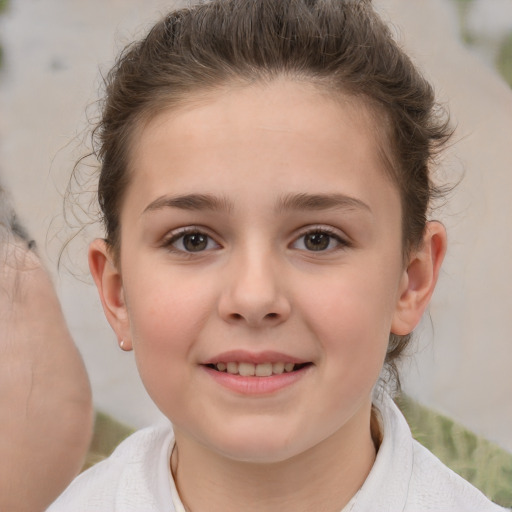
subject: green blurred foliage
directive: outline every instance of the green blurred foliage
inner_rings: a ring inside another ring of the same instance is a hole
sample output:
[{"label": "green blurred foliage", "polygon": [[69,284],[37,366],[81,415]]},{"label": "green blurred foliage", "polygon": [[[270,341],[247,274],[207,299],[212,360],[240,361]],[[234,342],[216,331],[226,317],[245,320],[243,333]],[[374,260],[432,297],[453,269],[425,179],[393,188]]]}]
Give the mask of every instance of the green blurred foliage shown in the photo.
[{"label": "green blurred foliage", "polygon": [[475,0],[454,0],[459,14],[460,27],[462,40],[466,43],[470,45],[473,41],[473,39],[467,28],[467,19],[470,7]]},{"label": "green blurred foliage", "polygon": [[[1,14],[6,10],[8,6],[9,0],[0,0],[0,14]],[[3,61],[3,49],[1,43],[0,45],[0,68],[2,67]]]},{"label": "green blurred foliage", "polygon": [[85,461],[82,471],[103,460],[109,456],[121,441],[134,432],[134,430],[115,420],[108,415],[101,412],[97,412],[95,417],[94,434]]},{"label": "green blurred foliage", "polygon": [[[500,42],[500,46],[495,64],[496,68],[509,85],[512,87],[512,32]],[[472,33],[468,26],[467,19],[474,0],[451,0],[455,5],[459,14],[460,34],[462,41],[469,46],[478,46],[478,39]]]},{"label": "green blurred foliage", "polygon": [[512,31],[502,42],[500,49],[498,53],[496,65],[499,71],[508,83],[512,86]]},{"label": "green blurred foliage", "polygon": [[414,437],[439,458],[442,462],[471,483],[495,502],[506,507],[512,507],[512,455],[490,442],[476,435],[450,419],[422,406],[407,396],[402,396],[397,402],[404,414],[410,426]]}]

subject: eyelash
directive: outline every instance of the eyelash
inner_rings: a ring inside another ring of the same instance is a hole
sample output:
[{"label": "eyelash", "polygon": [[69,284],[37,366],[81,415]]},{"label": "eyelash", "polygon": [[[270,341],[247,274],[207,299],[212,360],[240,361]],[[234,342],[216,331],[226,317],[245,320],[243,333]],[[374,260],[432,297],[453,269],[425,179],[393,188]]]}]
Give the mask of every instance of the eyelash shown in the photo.
[{"label": "eyelash", "polygon": [[[221,247],[205,230],[197,227],[187,227],[173,233],[163,241],[162,246],[172,252],[184,255],[191,255],[195,253],[201,253]],[[312,227],[298,236],[289,246],[306,252],[317,253],[324,253],[346,248],[352,246],[347,240],[343,238],[334,230],[327,227]],[[326,248],[314,249],[308,249],[303,242],[304,247],[297,247],[298,242],[310,235],[326,235],[328,238],[328,245]],[[184,246],[181,248],[176,247],[176,243],[181,240],[183,245],[186,235],[195,235],[205,237],[206,246],[198,251],[189,250]],[[337,244],[334,247],[330,247],[333,241]],[[213,242],[214,247],[210,247]]]}]

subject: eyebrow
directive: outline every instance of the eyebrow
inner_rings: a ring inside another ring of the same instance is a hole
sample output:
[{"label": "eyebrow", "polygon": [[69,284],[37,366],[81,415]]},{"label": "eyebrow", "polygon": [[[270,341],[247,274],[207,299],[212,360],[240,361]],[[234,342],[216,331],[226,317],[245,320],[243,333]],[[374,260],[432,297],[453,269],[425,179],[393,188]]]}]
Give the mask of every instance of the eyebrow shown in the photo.
[{"label": "eyebrow", "polygon": [[172,196],[162,196],[153,201],[144,209],[143,214],[149,212],[166,208],[176,208],[184,210],[199,211],[203,210],[218,211],[231,211],[233,207],[233,204],[225,198],[219,197],[209,194],[186,194],[188,195]]},{"label": "eyebrow", "polygon": [[328,194],[312,194],[301,193],[297,194],[290,194],[283,197],[278,201],[277,207],[277,211],[294,210],[318,211],[331,209],[348,210],[364,210],[371,213],[371,208],[364,202],[359,199],[341,194],[336,193]]},{"label": "eyebrow", "polygon": [[[356,198],[337,193],[327,194],[315,194],[299,193],[297,194],[288,194],[278,199],[275,209],[278,213],[291,210],[319,211],[332,209],[349,210],[365,210],[371,213],[370,207],[364,202]],[[226,198],[217,196],[210,194],[188,194],[176,196],[162,196],[153,201],[144,209],[143,214],[148,212],[160,210],[166,208],[174,208],[193,211],[213,211],[228,212],[232,211],[234,207],[233,203]]]}]

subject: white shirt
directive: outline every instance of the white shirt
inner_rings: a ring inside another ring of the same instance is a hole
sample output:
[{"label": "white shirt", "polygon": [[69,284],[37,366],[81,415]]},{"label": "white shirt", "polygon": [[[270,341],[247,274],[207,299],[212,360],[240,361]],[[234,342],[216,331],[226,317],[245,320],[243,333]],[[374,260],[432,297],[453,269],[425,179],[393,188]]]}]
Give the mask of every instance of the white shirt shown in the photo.
[{"label": "white shirt", "polygon": [[[444,465],[432,454],[413,439],[404,417],[389,396],[385,395],[377,405],[382,417],[383,439],[374,465],[362,487],[341,512],[498,512],[506,510],[489,501],[483,494]],[[170,423],[138,431],[120,444],[111,456],[88,470],[75,479],[61,497],[46,512],[185,512],[170,472],[170,455],[175,441]]]}]

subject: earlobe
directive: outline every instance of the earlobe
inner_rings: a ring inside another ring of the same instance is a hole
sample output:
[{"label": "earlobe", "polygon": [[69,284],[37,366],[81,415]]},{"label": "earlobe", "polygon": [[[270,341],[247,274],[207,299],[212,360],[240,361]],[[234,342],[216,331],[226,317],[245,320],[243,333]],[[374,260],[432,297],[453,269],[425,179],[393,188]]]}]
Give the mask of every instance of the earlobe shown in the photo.
[{"label": "earlobe", "polygon": [[129,320],[124,297],[124,293],[121,275],[117,267],[114,263],[110,249],[107,243],[102,239],[96,239],[90,244],[88,257],[89,263],[89,267],[99,293],[105,315],[110,325],[115,332],[119,342],[122,346],[122,350],[132,350]]},{"label": "earlobe", "polygon": [[391,327],[391,332],[398,335],[410,334],[420,321],[423,314],[429,303],[436,285],[442,262],[446,253],[447,241],[446,231],[443,225],[435,220],[427,224],[421,247],[412,254],[408,265],[404,272],[400,286],[399,295]]}]

